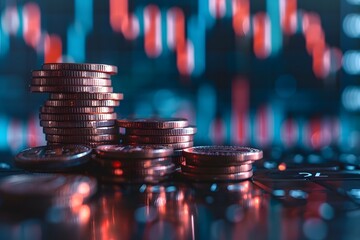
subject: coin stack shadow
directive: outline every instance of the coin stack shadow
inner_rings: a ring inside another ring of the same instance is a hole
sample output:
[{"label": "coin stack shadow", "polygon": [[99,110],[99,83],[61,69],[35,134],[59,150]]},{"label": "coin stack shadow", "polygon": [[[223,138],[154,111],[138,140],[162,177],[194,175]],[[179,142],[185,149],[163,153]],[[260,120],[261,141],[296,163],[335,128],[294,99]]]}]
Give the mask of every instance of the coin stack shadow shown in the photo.
[{"label": "coin stack shadow", "polygon": [[195,126],[189,126],[188,120],[183,118],[145,118],[143,119],[121,119],[116,122],[122,131],[121,139],[123,144],[138,145],[150,144],[153,145],[163,145],[174,149],[174,153],[172,157],[174,165],[178,167],[184,160],[182,154],[182,150],[194,146],[194,136],[197,130]]},{"label": "coin stack shadow", "polygon": [[43,128],[48,145],[63,144],[84,144],[94,147],[103,144],[112,144],[118,142],[118,129],[115,122],[117,116],[114,111],[114,107],[119,106],[120,102],[123,98],[123,94],[119,93],[113,93],[113,89],[110,77],[117,73],[117,67],[112,65],[98,64],[54,63],[48,63],[42,65],[42,70],[36,70],[32,72],[32,78],[30,88],[32,92],[50,93],[50,99],[46,101],[40,109],[40,124]]}]

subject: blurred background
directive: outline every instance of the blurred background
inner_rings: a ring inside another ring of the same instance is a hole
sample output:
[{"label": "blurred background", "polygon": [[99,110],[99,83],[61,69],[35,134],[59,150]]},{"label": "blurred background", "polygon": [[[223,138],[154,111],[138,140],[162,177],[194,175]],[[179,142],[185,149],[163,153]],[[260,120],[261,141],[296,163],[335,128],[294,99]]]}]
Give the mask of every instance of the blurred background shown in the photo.
[{"label": "blurred background", "polygon": [[147,117],[155,115],[162,117],[185,117],[198,127],[195,144],[235,144],[292,149],[303,149],[318,150],[333,146],[346,151],[356,150],[360,140],[359,124],[360,96],[360,0],[300,0],[165,0],[138,0],[134,1],[122,0],[32,0],[0,0],[0,156],[10,156],[28,146],[41,145],[45,143],[38,119],[39,108],[48,96],[29,92],[31,70],[40,69],[43,62],[84,62],[113,64],[119,67],[119,74],[113,78],[114,91],[124,93],[125,99],[116,110],[120,117]]}]

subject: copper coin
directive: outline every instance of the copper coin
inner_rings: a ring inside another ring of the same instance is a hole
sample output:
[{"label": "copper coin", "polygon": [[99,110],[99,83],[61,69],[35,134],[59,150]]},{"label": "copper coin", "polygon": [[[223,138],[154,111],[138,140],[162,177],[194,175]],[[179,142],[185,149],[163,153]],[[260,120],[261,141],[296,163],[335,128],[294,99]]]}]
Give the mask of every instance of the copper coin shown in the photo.
[{"label": "copper coin", "polygon": [[192,135],[178,136],[146,136],[126,135],[122,135],[121,138],[125,141],[129,142],[144,143],[159,144],[163,144],[176,143],[193,141],[193,137]]},{"label": "copper coin", "polygon": [[125,128],[131,128],[152,129],[161,129],[180,128],[186,127],[188,126],[188,122],[186,119],[182,118],[150,118],[146,119],[140,118],[138,119],[121,119],[117,121],[118,125],[119,126]]},{"label": "copper coin", "polygon": [[72,93],[54,93],[50,94],[50,99],[53,100],[112,100],[119,101],[123,99],[123,94],[121,93],[76,93],[78,94]]},{"label": "copper coin", "polygon": [[119,101],[109,100],[48,100],[45,102],[45,106],[56,107],[110,107],[119,106],[120,104],[120,102]]},{"label": "copper coin", "polygon": [[92,142],[112,141],[119,139],[118,138],[118,136],[113,134],[105,134],[101,135],[81,135],[77,136],[53,135],[46,135],[46,140],[50,142],[67,143],[84,143],[89,141]]},{"label": "copper coin", "polygon": [[62,77],[64,78],[32,78],[31,83],[31,85],[50,86],[59,86],[63,85],[68,86],[111,86],[112,84],[110,79],[106,79],[86,78],[66,78]]},{"label": "copper coin", "polygon": [[212,167],[202,167],[187,164],[186,162],[187,161],[183,162],[181,166],[181,170],[184,172],[195,174],[214,174],[218,175],[229,174],[234,174],[240,172],[246,172],[252,170],[252,164],[248,164],[231,166],[226,166],[218,167],[220,166]]},{"label": "copper coin", "polygon": [[43,64],[42,69],[47,70],[68,70],[85,71],[89,71],[102,72],[112,74],[116,74],[118,71],[117,67],[112,65],[103,64],[83,63],[47,63]]},{"label": "copper coin", "polygon": [[113,88],[112,87],[98,86],[36,86],[32,85],[34,86],[30,86],[30,91],[33,92],[39,92],[56,93],[73,92],[71,93],[78,92],[83,92],[88,93],[86,92],[93,93],[106,93],[113,92]]},{"label": "copper coin", "polygon": [[42,113],[53,114],[78,114],[89,113],[87,114],[94,113],[113,113],[114,111],[114,107],[45,107],[45,106],[40,108],[40,112]]},{"label": "copper coin", "polygon": [[97,178],[101,181],[107,183],[132,183],[147,183],[156,184],[166,180],[169,178],[169,175],[161,176],[155,176],[151,175],[143,176],[135,176],[129,177],[119,176],[113,175],[115,176],[107,175],[101,175]]},{"label": "copper coin", "polygon": [[161,145],[138,145],[134,146],[128,145],[123,145],[107,145],[96,147],[95,151],[97,155],[105,158],[126,159],[143,159],[170,157],[173,153],[173,148]]},{"label": "copper coin", "polygon": [[181,175],[185,177],[190,180],[199,181],[230,181],[243,180],[251,178],[253,176],[253,172],[251,169],[251,171],[235,173],[236,174],[221,174],[223,175],[217,174],[194,174],[186,172],[181,171]]},{"label": "copper coin", "polygon": [[109,120],[105,121],[40,121],[40,126],[44,127],[53,128],[90,128],[107,127],[114,126],[115,122],[114,120]]},{"label": "copper coin", "polygon": [[93,162],[102,167],[109,168],[147,168],[160,165],[168,165],[172,163],[172,159],[168,157],[162,158],[142,159],[119,159],[101,158],[94,156],[93,155],[92,160]]},{"label": "copper coin", "polygon": [[43,128],[43,132],[46,134],[55,135],[93,135],[112,134],[117,134],[118,130],[118,128],[114,126],[110,127],[90,128]]},{"label": "copper coin", "polygon": [[[192,147],[194,143],[192,142],[194,141],[190,141],[190,142],[174,143],[162,144],[160,145],[165,146],[175,149],[173,150],[176,150]],[[139,143],[135,142],[130,142],[122,140],[122,142],[125,144],[136,145]]]},{"label": "copper coin", "polygon": [[[110,141],[84,141],[80,143],[83,144],[84,144],[92,148],[96,148],[98,146],[103,145],[118,144],[118,141],[117,140],[114,140]],[[49,142],[48,140],[47,145],[49,146],[53,146],[62,145],[62,143],[54,142]]]},{"label": "copper coin", "polygon": [[138,176],[162,176],[167,175],[173,173],[175,169],[175,165],[171,163],[168,165],[157,165],[152,167],[146,168],[140,168],[136,169],[128,168],[117,168],[101,169],[101,172],[106,174],[107,175],[122,176],[127,177],[127,176],[131,177]]},{"label": "copper coin", "polygon": [[167,129],[147,129],[131,128],[127,128],[126,130],[126,134],[129,135],[148,136],[176,136],[189,135],[193,135],[195,134],[197,130],[196,127],[192,126],[188,126],[190,127],[179,128]]},{"label": "copper coin", "polygon": [[110,74],[101,72],[84,71],[64,70],[58,71],[60,70],[35,70],[33,71],[32,72],[32,76],[35,77],[64,77],[83,78],[99,78],[108,79],[112,76]]},{"label": "copper coin", "polygon": [[115,113],[94,114],[62,114],[47,114],[41,113],[39,116],[41,120],[50,121],[99,121],[110,120],[114,120],[117,118],[117,114]]}]

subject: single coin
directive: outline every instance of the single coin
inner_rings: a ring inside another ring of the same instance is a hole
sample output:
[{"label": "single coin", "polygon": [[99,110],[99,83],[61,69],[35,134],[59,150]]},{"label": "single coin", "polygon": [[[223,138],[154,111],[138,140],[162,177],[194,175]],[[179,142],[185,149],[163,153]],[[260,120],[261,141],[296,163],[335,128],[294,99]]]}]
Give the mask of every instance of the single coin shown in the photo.
[{"label": "single coin", "polygon": [[50,94],[50,99],[53,100],[110,100],[119,101],[123,99],[123,94],[121,93],[73,93],[54,93]]},{"label": "single coin", "polygon": [[178,136],[146,136],[126,135],[122,135],[121,137],[124,141],[129,142],[144,143],[159,144],[163,144],[176,143],[193,141],[193,137],[192,135]]},{"label": "single coin", "polygon": [[98,146],[95,151],[97,155],[103,158],[128,159],[143,159],[170,157],[173,153],[173,148],[161,145],[138,145],[134,146],[128,145],[105,145],[103,146]]},{"label": "single coin", "polygon": [[131,128],[152,129],[164,129],[179,128],[183,128],[188,126],[188,122],[186,119],[182,118],[162,118],[164,119],[156,118],[152,118],[144,119],[141,118],[137,119],[121,119],[117,121],[118,125],[119,126],[125,128]]},{"label": "single coin", "polygon": [[[80,143],[83,144],[84,144],[92,148],[96,148],[97,146],[104,145],[118,144],[118,140],[115,140],[111,141],[100,141],[96,142],[92,141],[84,141]],[[50,146],[55,146],[62,145],[62,143],[56,142],[49,142],[48,140],[47,145]]]},{"label": "single coin", "polygon": [[116,125],[114,120],[108,120],[106,121],[59,121],[40,121],[40,126],[50,128],[91,128],[108,127]]},{"label": "single coin", "polygon": [[148,129],[130,128],[126,128],[126,134],[129,135],[148,136],[177,136],[190,135],[194,135],[197,131],[196,127],[192,126],[188,126],[190,127],[179,128],[167,129]]},{"label": "single coin", "polygon": [[[160,145],[165,146],[175,149],[173,150],[176,150],[192,147],[194,143],[192,142],[194,141],[190,141],[190,142],[173,143],[163,144]],[[139,144],[136,142],[134,142],[122,140],[123,145],[124,144],[135,145]]]},{"label": "single coin", "polygon": [[214,174],[218,175],[233,174],[241,172],[246,172],[252,170],[252,164],[237,165],[233,166],[219,167],[201,167],[187,164],[186,162],[187,161],[183,162],[181,166],[181,170],[184,172],[195,174]]},{"label": "single coin", "polygon": [[[9,206],[15,207],[18,209],[31,211],[51,207],[73,207],[82,205],[84,201],[92,196],[96,192],[97,186],[96,178],[78,175],[43,174],[21,174],[19,175],[14,175],[3,178],[0,183],[0,192],[2,199],[2,204]],[[74,197],[77,197],[76,201],[74,201]]]},{"label": "single coin", "polygon": [[94,114],[69,114],[65,115],[59,114],[48,114],[40,113],[39,116],[41,120],[50,121],[95,121],[112,120],[116,120],[118,114],[114,113]]},{"label": "single coin", "polygon": [[43,132],[46,134],[55,135],[71,135],[69,136],[76,135],[93,135],[112,134],[117,134],[118,132],[118,128],[114,126],[110,127],[90,128],[43,128]]},{"label": "single coin", "polygon": [[34,86],[30,86],[30,91],[33,92],[39,92],[58,93],[70,92],[75,93],[81,92],[90,93],[106,93],[113,92],[113,88],[112,87],[100,86],[36,86],[32,85]]},{"label": "single coin", "polygon": [[17,154],[14,162],[17,167],[22,168],[29,168],[44,169],[48,170],[52,169],[65,168],[80,165],[88,161],[91,153],[92,149],[87,146],[81,145],[60,145],[58,146],[43,146],[31,148],[26,149]]},{"label": "single coin", "polygon": [[147,168],[160,165],[168,165],[172,163],[172,159],[168,157],[162,158],[142,159],[117,159],[105,158],[101,158],[94,156],[93,156],[91,160],[98,165],[105,168]]},{"label": "single coin", "polygon": [[106,175],[102,175],[98,176],[98,179],[103,182],[106,183],[118,183],[116,184],[123,183],[147,183],[156,184],[164,181],[168,179],[170,175],[160,176],[146,175],[148,176],[138,176],[128,177],[113,175],[113,176],[104,174]]},{"label": "single coin", "polygon": [[110,107],[119,106],[120,104],[120,102],[119,101],[109,100],[48,100],[45,102],[45,106],[56,107]]},{"label": "single coin", "polygon": [[101,172],[106,174],[107,175],[122,176],[126,177],[143,176],[161,176],[168,175],[174,172],[175,168],[174,164],[170,163],[169,165],[157,165],[153,167],[145,168],[141,168],[135,169],[127,168],[101,169]]},{"label": "single coin", "polygon": [[36,70],[32,71],[32,76],[35,77],[64,77],[83,78],[99,78],[108,79],[112,76],[110,74],[101,72],[85,71],[65,70],[60,70],[62,71],[56,70]]},{"label": "single coin", "polygon": [[101,113],[112,113],[114,112],[114,108],[112,107],[45,107],[45,106],[40,108],[40,112],[42,113],[51,114],[80,114],[87,113],[89,114],[94,113],[92,114]]},{"label": "single coin", "polygon": [[236,174],[221,174],[223,175],[217,174],[194,174],[186,172],[181,171],[181,175],[185,177],[190,180],[199,181],[226,181],[243,180],[251,178],[253,176],[253,172],[251,169],[251,171],[235,173]]},{"label": "single coin", "polygon": [[116,66],[104,64],[83,63],[47,63],[43,64],[42,69],[47,70],[68,70],[85,71],[89,71],[102,72],[111,74],[115,74],[118,72],[118,68]]},{"label": "single coin", "polygon": [[63,77],[61,78],[32,78],[31,83],[31,85],[36,86],[38,85],[43,86],[60,86],[64,85],[69,86],[111,86],[112,84],[110,79],[84,78],[67,78]]},{"label": "single coin", "polygon": [[101,135],[87,135],[89,136],[83,135],[75,136],[55,135],[46,135],[46,140],[50,142],[69,143],[84,143],[89,141],[92,142],[111,141],[117,140],[118,138],[118,136],[113,134],[105,134]]},{"label": "single coin", "polygon": [[190,148],[183,150],[183,156],[189,159],[197,159],[207,161],[220,161],[230,163],[230,162],[245,161],[253,161],[261,159],[263,156],[263,151],[253,148],[237,146],[198,146]]}]

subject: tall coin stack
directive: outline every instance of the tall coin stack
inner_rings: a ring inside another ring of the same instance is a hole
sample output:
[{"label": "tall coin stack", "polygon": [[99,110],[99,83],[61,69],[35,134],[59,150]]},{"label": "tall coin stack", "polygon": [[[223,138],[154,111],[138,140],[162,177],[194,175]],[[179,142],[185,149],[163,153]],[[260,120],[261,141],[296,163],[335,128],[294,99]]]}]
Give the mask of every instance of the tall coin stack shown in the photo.
[{"label": "tall coin stack", "polygon": [[221,181],[242,180],[251,178],[253,174],[252,165],[253,161],[260,160],[263,156],[263,151],[254,148],[235,146],[197,146],[183,150],[183,153],[185,160],[181,165],[181,174],[185,177],[191,180],[206,181]]},{"label": "tall coin stack", "polygon": [[40,109],[40,124],[43,128],[48,145],[61,144],[85,144],[94,147],[103,144],[112,144],[118,142],[118,129],[115,122],[117,116],[114,111],[114,107],[119,106],[119,101],[123,99],[123,94],[113,92],[110,76],[117,73],[117,67],[112,65],[98,64],[58,63],[48,63],[42,65],[42,70],[36,70],[32,72],[31,92],[43,92],[50,93],[50,97]]},{"label": "tall coin stack", "polygon": [[150,144],[163,145],[174,149],[174,153],[172,158],[175,165],[179,166],[184,159],[182,156],[182,150],[193,146],[194,142],[193,143],[194,135],[197,130],[195,126],[189,126],[188,120],[181,118],[165,118],[163,119],[153,118],[147,119],[122,119],[117,121],[119,127],[125,129],[124,133],[121,137],[123,144],[138,145]]}]

